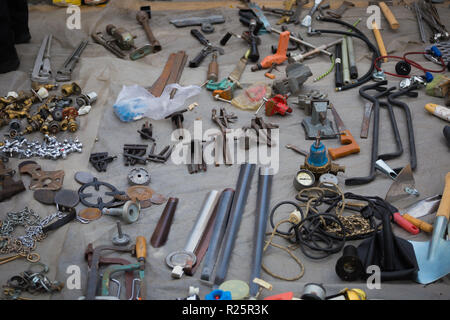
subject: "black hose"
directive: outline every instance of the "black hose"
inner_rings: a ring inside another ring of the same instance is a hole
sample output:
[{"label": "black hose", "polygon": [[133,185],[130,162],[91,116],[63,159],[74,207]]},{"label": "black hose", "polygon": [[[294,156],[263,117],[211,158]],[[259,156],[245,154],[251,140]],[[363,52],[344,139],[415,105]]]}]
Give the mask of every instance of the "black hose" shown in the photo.
[{"label": "black hose", "polygon": [[[378,48],[372,44],[368,38],[358,29],[352,25],[348,23],[335,19],[320,16],[316,19],[322,21],[336,23],[347,27],[354,31],[354,33],[337,30],[333,30],[319,29],[313,31],[321,33],[338,34],[358,38],[365,42],[369,48],[373,53],[372,62],[369,71],[359,78],[353,83],[345,85],[341,87],[336,88],[337,91],[342,91],[357,87],[371,80],[372,78],[372,74],[375,68],[375,61],[380,55]],[[376,63],[379,65],[380,61]]]}]

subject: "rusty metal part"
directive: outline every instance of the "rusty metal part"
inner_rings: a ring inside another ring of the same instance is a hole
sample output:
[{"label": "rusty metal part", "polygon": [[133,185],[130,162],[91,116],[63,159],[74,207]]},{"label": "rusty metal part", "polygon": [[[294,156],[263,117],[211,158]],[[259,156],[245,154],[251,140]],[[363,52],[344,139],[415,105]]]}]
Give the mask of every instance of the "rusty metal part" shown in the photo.
[{"label": "rusty metal part", "polygon": [[61,189],[63,182],[65,174],[63,170],[51,171],[43,171],[40,165],[33,161],[25,161],[18,165],[20,174],[28,174],[31,176],[32,180],[29,187],[30,190],[36,190],[40,189],[55,190],[55,191]]},{"label": "rusty metal part", "polygon": [[[122,265],[128,265],[132,263],[125,259],[113,257],[108,257],[100,256],[99,261],[99,266],[115,264]],[[134,273],[133,271],[125,271],[125,279],[126,295],[128,298],[132,298]],[[89,268],[91,267],[92,263],[92,257],[94,250],[91,242],[87,248],[85,252],[85,258],[88,264]]]},{"label": "rusty metal part", "polygon": [[38,190],[36,190],[33,195],[34,199],[43,204],[50,205],[54,205],[55,203],[55,196],[56,192],[52,190],[42,189]]},{"label": "rusty metal part", "polygon": [[172,222],[177,206],[179,198],[169,198],[165,207],[163,211],[151,237],[150,243],[154,248],[158,248],[162,246],[166,243],[170,230]]},{"label": "rusty metal part", "polygon": [[363,119],[361,129],[360,138],[367,139],[369,131],[371,114],[372,114],[372,105],[374,105],[370,102],[365,103]]},{"label": "rusty metal part", "polygon": [[21,180],[17,181],[14,180],[13,177],[16,171],[9,168],[6,168],[4,163],[0,159],[0,202],[4,200],[8,199],[17,194],[25,190],[25,186]]},{"label": "rusty metal part", "polygon": [[99,219],[102,215],[101,210],[97,208],[86,208],[84,209],[78,213],[78,216],[84,220],[91,221]]},{"label": "rusty metal part", "polygon": [[132,252],[135,246],[126,247],[112,246],[100,246],[96,248],[93,248],[92,252],[91,265],[88,274],[86,300],[94,300],[96,296],[99,271],[99,266],[101,254],[104,250],[105,251]]},{"label": "rusty metal part", "polygon": [[131,200],[135,201],[139,201],[150,200],[154,194],[154,190],[146,186],[136,185],[137,186],[132,186],[127,189],[126,193]]},{"label": "rusty metal part", "polygon": [[167,84],[176,83],[178,82],[180,78],[187,60],[187,54],[183,51],[179,51],[179,52],[171,54],[168,59],[162,73],[152,86],[149,91],[153,96],[157,97],[161,96],[164,89]]},{"label": "rusty metal part", "polygon": [[136,17],[137,21],[141,24],[151,45],[153,48],[153,52],[156,52],[161,51],[162,48],[158,40],[155,38],[149,25],[149,15],[145,11],[141,10],[137,12]]},{"label": "rusty metal part", "polygon": [[355,5],[354,3],[347,1],[343,1],[339,8],[338,8],[334,10],[330,10],[326,11],[327,15],[331,16],[331,17],[336,19],[340,19],[345,11],[351,7],[354,7]]},{"label": "rusty metal part", "polygon": [[62,117],[64,118],[68,118],[73,119],[77,117],[78,115],[78,110],[76,108],[72,107],[67,107],[62,110]]}]

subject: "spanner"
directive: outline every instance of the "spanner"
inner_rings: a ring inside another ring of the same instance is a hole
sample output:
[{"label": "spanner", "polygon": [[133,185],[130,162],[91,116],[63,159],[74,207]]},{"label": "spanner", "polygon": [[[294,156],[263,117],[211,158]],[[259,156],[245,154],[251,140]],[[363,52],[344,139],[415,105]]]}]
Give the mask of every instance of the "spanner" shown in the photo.
[{"label": "spanner", "polygon": [[57,74],[55,78],[57,82],[58,81],[63,82],[70,81],[71,79],[72,72],[81,55],[88,43],[88,40],[83,40],[79,45],[74,51],[67,59],[64,63],[62,67],[57,71]]},{"label": "spanner", "polygon": [[318,8],[322,2],[324,0],[314,0],[314,4],[310,11],[309,12],[303,19],[301,23],[302,26],[306,27],[310,27],[311,25],[312,17],[315,12]]},{"label": "spanner", "polygon": [[50,62],[50,51],[51,47],[52,35],[47,35],[43,40],[37,56],[35,62],[32,72],[31,77],[31,81],[43,83],[48,82],[52,76],[52,72]]}]

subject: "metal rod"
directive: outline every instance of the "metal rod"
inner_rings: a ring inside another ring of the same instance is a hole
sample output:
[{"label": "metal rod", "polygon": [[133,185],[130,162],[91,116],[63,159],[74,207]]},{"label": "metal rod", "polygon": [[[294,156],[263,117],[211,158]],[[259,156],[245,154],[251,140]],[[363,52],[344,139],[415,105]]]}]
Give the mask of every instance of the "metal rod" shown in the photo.
[{"label": "metal rod", "polygon": [[342,52],[342,65],[343,77],[344,85],[346,85],[350,84],[350,76],[349,65],[348,52],[347,41],[344,39],[343,39],[341,48]]},{"label": "metal rod", "polygon": [[273,171],[269,168],[260,168],[259,171],[258,190],[257,199],[257,224],[255,224],[255,242],[253,262],[251,275],[249,280],[250,286],[250,297],[256,297],[259,290],[259,286],[253,282],[253,279],[260,278],[262,257],[263,256],[264,240],[266,229],[270,203],[270,199],[273,176]]},{"label": "metal rod", "polygon": [[223,282],[226,276],[232,252],[241,221],[251,184],[256,165],[254,164],[245,163],[241,165],[239,177],[237,183],[235,195],[233,199],[230,215],[230,222],[227,228],[224,238],[224,244],[217,265],[218,265],[213,287],[216,288]]},{"label": "metal rod", "polygon": [[234,194],[234,189],[228,188],[223,191],[217,205],[217,209],[216,218],[212,235],[209,245],[208,250],[205,257],[202,271],[201,275],[201,279],[204,280],[209,281],[213,271],[221,245],[223,238],[229,219],[229,215]]},{"label": "metal rod", "polygon": [[204,201],[202,208],[192,229],[189,237],[183,250],[189,252],[194,252],[201,237],[207,225],[209,219],[214,209],[214,207],[218,199],[219,192],[217,190],[213,190],[209,192]]},{"label": "metal rod", "polygon": [[[290,38],[291,40],[309,47],[315,49],[318,47],[313,45],[312,44],[298,38],[291,35],[290,34]],[[321,49],[320,52],[325,54],[328,56],[332,56],[332,53],[329,52],[324,49]],[[278,34],[281,34],[282,32],[282,31],[272,28],[272,31]]]}]

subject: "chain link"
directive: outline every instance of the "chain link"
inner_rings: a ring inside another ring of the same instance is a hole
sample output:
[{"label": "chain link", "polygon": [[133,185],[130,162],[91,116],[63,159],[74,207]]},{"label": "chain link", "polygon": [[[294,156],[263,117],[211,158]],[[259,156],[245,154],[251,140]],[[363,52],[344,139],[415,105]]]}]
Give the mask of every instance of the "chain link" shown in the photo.
[{"label": "chain link", "polygon": [[[58,211],[45,217],[43,219],[32,210],[26,207],[22,210],[17,212],[8,212],[5,220],[1,222],[0,233],[0,253],[3,254],[15,253],[23,255],[27,255],[36,248],[36,241],[42,241],[46,236],[43,231],[43,228],[56,218],[60,219],[65,216],[62,212]],[[25,228],[25,234],[15,238],[11,237],[15,229],[20,226]]]}]

